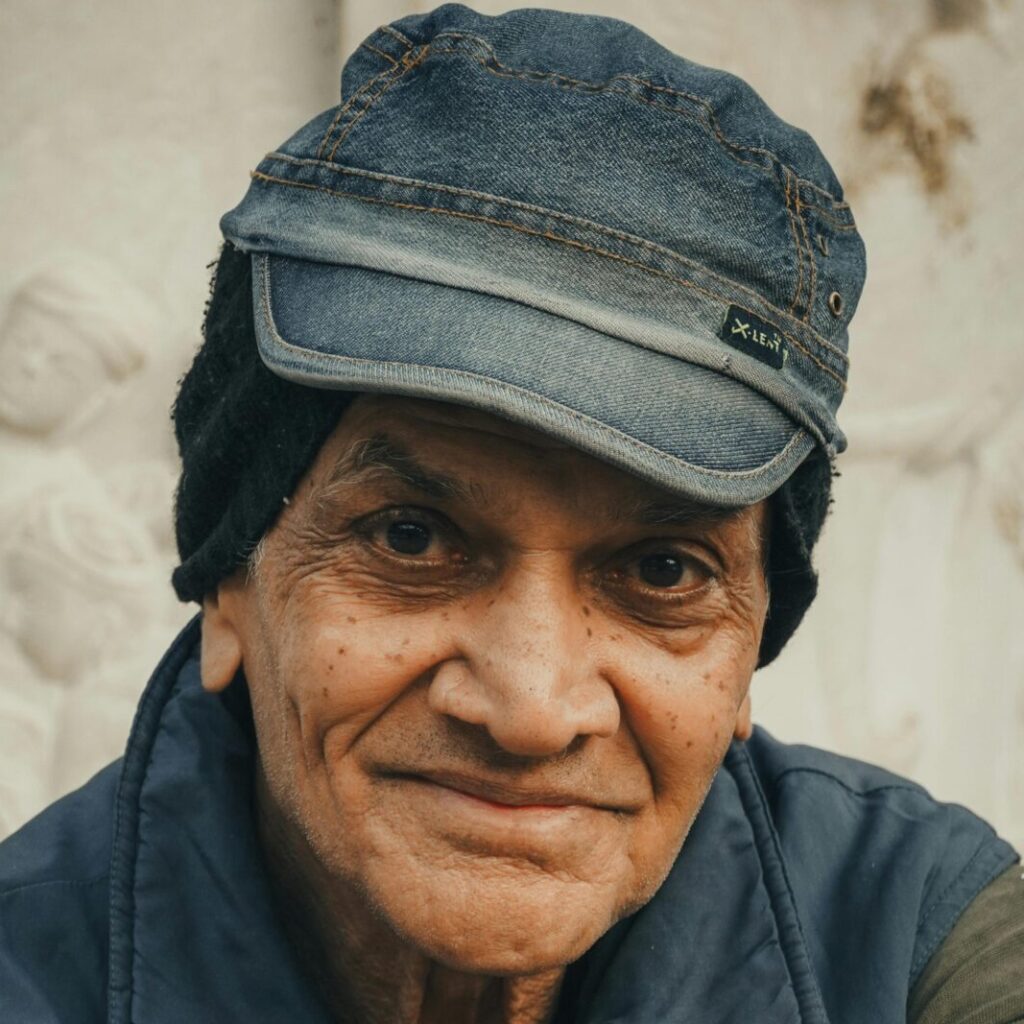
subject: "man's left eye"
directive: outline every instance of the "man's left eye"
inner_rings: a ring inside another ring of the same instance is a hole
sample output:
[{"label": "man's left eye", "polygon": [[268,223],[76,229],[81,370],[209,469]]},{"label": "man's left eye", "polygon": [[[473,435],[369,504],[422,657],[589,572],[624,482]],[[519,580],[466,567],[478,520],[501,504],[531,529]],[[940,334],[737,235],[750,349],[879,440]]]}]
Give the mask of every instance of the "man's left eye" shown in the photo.
[{"label": "man's left eye", "polygon": [[647,553],[636,558],[628,574],[649,589],[672,591],[676,593],[694,591],[703,587],[714,574],[708,568],[695,558],[676,551],[666,550]]},{"label": "man's left eye", "polygon": [[427,526],[422,523],[408,520],[399,520],[389,524],[386,533],[386,538],[388,546],[397,553],[408,555],[416,555],[424,553],[429,547],[433,538],[433,531]]},{"label": "man's left eye", "polygon": [[638,566],[639,575],[644,582],[654,587],[672,587],[677,585],[683,577],[686,566],[683,560],[673,554],[665,553],[646,555],[640,559]]}]

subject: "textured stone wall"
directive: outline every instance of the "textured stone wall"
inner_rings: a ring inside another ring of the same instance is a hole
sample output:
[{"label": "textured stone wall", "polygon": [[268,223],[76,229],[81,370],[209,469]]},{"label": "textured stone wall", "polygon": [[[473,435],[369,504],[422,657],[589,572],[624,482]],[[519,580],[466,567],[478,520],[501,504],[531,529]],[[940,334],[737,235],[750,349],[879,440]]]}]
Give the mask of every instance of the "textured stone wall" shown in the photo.
[{"label": "textured stone wall", "polygon": [[[746,77],[782,117],[812,132],[844,182],[868,248],[869,280],[853,327],[851,388],[840,418],[851,441],[820,553],[822,595],[781,660],[754,679],[756,717],[777,734],[885,764],[982,813],[1018,846],[1024,846],[1024,351],[1019,313],[1024,125],[1020,115],[1024,26],[1019,4],[980,0],[722,0],[718,4],[659,1],[629,7],[607,2],[553,6],[628,17],[677,53]],[[240,196],[248,168],[308,116],[334,102],[341,60],[378,24],[433,4],[328,2],[89,4],[7,0],[0,56],[5,91],[0,206],[8,238],[3,250],[0,331],[0,835],[119,753],[138,692],[153,661],[184,617],[165,582],[173,559],[167,512],[174,465],[164,409],[198,336],[208,263],[217,250],[216,218]],[[477,9],[495,14],[514,5],[480,2]]]},{"label": "textured stone wall", "polygon": [[240,198],[256,160],[312,114],[335,103],[340,54],[335,0],[252,0],[60,3],[56,0],[4,0],[0,53],[4,101],[0,111],[0,217],[5,237],[0,253],[0,836],[7,833],[55,797],[75,787],[122,751],[140,690],[168,641],[196,609],[179,606],[167,581],[174,562],[170,512],[176,468],[168,411],[176,383],[198,343],[210,264],[219,249],[218,217]]}]

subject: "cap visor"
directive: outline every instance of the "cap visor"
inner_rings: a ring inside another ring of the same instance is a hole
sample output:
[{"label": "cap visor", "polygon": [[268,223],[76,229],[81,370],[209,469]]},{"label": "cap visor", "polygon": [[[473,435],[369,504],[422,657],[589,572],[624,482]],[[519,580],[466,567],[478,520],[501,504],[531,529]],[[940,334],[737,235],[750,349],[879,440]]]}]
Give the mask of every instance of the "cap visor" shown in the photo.
[{"label": "cap visor", "polygon": [[384,392],[447,401],[476,408],[544,432],[665,489],[711,505],[732,507],[756,503],[776,490],[815,446],[811,435],[764,396],[733,378],[523,303],[477,291],[433,283],[388,272],[274,256],[254,256],[254,296],[259,353],[267,366],[278,375],[310,386],[368,392]]}]

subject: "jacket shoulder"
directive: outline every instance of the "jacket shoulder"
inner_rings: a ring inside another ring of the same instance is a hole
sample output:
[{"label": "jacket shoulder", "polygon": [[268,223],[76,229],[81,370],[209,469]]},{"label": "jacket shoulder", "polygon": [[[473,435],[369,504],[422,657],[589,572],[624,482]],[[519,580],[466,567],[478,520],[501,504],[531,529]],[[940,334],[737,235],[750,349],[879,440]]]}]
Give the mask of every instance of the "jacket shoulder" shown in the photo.
[{"label": "jacket shoulder", "polygon": [[805,744],[781,742],[762,727],[756,727],[747,748],[756,767],[762,785],[768,790],[773,789],[788,775],[818,776],[855,795],[864,796],[891,791],[901,791],[930,803],[935,802],[924,787],[913,781],[874,764]]},{"label": "jacket shoulder", "polygon": [[57,801],[0,844],[0,1020],[41,1022],[104,1018],[108,933],[108,884],[115,798],[120,762],[113,763],[78,790]]},{"label": "jacket shoulder", "polygon": [[1003,869],[1020,858],[986,821],[965,807],[935,799],[924,786],[875,765],[805,745],[781,743],[760,727],[745,747],[778,839],[811,948],[820,952],[819,971],[829,973],[826,957],[836,964],[835,950],[846,950],[854,936],[889,934],[897,944],[905,983],[911,986],[968,905]]}]

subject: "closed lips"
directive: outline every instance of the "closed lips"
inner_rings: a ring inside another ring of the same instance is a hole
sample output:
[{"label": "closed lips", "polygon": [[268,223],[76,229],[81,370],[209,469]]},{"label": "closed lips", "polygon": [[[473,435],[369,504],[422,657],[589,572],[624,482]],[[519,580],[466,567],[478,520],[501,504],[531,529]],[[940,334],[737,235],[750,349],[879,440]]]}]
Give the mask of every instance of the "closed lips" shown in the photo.
[{"label": "closed lips", "polygon": [[572,789],[513,786],[506,782],[457,773],[427,770],[387,772],[387,776],[425,784],[433,784],[491,804],[516,809],[537,809],[582,806],[611,811],[623,812],[638,809],[626,803],[603,799]]}]

